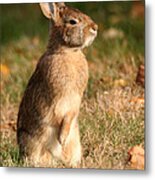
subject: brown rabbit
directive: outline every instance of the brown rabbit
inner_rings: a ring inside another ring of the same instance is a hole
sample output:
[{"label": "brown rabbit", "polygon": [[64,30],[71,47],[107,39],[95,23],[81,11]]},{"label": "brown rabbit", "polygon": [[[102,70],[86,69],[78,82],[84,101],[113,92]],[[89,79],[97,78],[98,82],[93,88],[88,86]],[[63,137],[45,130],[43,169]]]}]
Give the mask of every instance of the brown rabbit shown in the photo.
[{"label": "brown rabbit", "polygon": [[40,3],[40,5],[44,15],[49,18],[52,25],[50,28],[50,36],[48,46],[46,51],[39,61],[35,71],[30,79],[21,102],[18,115],[17,132],[17,136],[21,158],[30,162],[31,166],[36,166],[49,167],[51,164],[52,156],[59,158],[66,164],[72,167],[76,167],[80,164],[81,158],[81,148],[78,123],[77,117],[78,117],[81,100],[88,81],[88,68],[86,59],[81,50],[92,43],[97,34],[97,26],[89,17],[78,10],[67,6],[63,3]]}]

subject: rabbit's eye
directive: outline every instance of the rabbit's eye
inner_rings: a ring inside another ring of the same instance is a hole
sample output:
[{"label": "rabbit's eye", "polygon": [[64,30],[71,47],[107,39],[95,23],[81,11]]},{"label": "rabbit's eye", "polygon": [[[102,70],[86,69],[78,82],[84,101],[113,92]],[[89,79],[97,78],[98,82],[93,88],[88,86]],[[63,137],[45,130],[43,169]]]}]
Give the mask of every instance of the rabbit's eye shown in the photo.
[{"label": "rabbit's eye", "polygon": [[73,19],[72,19],[68,22],[72,25],[78,24],[77,23],[77,21]]}]

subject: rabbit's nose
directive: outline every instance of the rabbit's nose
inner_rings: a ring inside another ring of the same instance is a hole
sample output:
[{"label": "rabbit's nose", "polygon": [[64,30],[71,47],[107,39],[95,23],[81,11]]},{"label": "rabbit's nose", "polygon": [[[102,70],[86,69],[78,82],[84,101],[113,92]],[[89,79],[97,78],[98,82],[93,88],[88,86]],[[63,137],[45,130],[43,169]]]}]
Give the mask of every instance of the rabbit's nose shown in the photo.
[{"label": "rabbit's nose", "polygon": [[94,35],[96,35],[97,31],[95,29],[95,32],[92,28],[88,31]]},{"label": "rabbit's nose", "polygon": [[96,34],[98,29],[98,26],[96,24],[92,24],[92,25],[89,31],[93,34]]},{"label": "rabbit's nose", "polygon": [[95,23],[92,27],[93,30],[96,31],[98,30],[98,25],[96,24]]},{"label": "rabbit's nose", "polygon": [[93,35],[97,35],[97,30],[92,28],[90,28],[89,32],[93,34]]}]

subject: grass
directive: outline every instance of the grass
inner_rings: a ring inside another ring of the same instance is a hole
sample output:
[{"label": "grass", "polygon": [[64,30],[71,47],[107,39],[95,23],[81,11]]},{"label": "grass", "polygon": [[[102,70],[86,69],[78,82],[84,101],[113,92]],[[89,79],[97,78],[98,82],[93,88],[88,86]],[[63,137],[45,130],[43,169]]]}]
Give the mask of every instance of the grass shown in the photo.
[{"label": "grass", "polygon": [[[137,86],[135,82],[138,66],[144,62],[144,17],[132,14],[132,10],[135,5],[131,2],[107,2],[91,3],[70,3],[70,5],[78,8],[92,17],[96,21],[99,26],[99,31],[98,36],[92,46],[84,50],[88,60],[89,68],[89,82],[82,103],[79,118],[81,141],[83,149],[83,155],[81,167],[84,168],[121,169],[131,169],[128,165],[128,150],[133,146],[141,143],[144,148],[144,104],[139,102],[138,99],[144,98],[144,91],[143,87]],[[1,72],[1,130],[0,135],[1,139],[0,152],[0,166],[28,166],[19,161],[19,156],[18,147],[16,143],[16,123],[19,104],[28,80],[33,72],[37,62],[40,57],[45,50],[48,36],[48,21],[42,15],[37,4],[22,4],[20,5],[0,5],[1,11],[1,63],[7,66],[10,72],[6,75]],[[62,163],[53,160],[53,167],[65,167]],[[110,30],[114,31],[116,36],[110,35]],[[143,2],[138,3],[143,5]]]}]

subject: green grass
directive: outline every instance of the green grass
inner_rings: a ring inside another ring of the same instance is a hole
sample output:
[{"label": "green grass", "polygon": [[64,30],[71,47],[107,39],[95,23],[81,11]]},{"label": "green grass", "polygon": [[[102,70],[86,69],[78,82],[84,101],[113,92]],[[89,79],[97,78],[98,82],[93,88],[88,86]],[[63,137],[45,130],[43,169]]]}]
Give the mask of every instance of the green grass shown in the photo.
[{"label": "green grass", "polygon": [[[135,80],[137,72],[138,66],[144,62],[144,18],[140,16],[132,17],[132,2],[106,2],[94,3],[67,3],[78,8],[92,17],[96,21],[99,26],[99,32],[95,41],[92,46],[84,50],[88,60],[89,68],[89,82],[82,103],[79,118],[81,140],[83,149],[83,155],[81,167],[86,168],[123,169],[128,168],[127,164],[128,156],[128,151],[130,147],[140,144],[144,147],[144,104],[132,101],[133,98],[142,98],[144,95],[144,89],[135,84]],[[1,35],[0,39],[1,45],[1,63],[7,66],[11,72],[5,77],[2,73],[1,84],[1,127],[0,166],[27,166],[20,162],[18,148],[16,141],[16,124],[18,109],[24,90],[29,79],[35,68],[37,61],[45,50],[48,37],[48,21],[41,14],[38,4],[24,4],[20,5],[0,5],[1,10],[0,23]],[[114,29],[117,33],[115,37],[108,37],[109,29]],[[53,162],[53,167],[65,167],[61,162]]]}]

